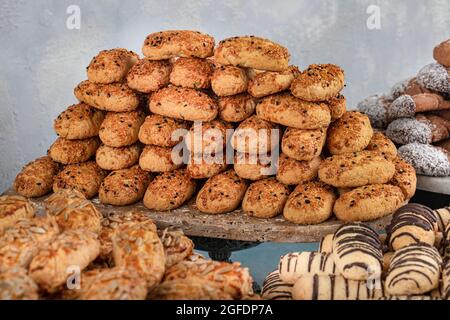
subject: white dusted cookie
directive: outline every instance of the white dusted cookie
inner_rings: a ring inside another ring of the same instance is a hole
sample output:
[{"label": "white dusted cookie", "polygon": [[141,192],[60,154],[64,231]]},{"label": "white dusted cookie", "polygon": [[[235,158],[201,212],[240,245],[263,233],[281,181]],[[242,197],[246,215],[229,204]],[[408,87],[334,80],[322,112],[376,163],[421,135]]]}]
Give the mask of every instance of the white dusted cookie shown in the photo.
[{"label": "white dusted cookie", "polygon": [[100,51],[98,55],[93,58],[87,68],[87,76],[89,80],[95,83],[101,83],[106,84],[123,81],[131,67],[139,60],[139,56],[135,53],[122,48],[115,48],[117,49],[104,50]]},{"label": "white dusted cookie", "polygon": [[96,162],[99,166],[101,168],[105,170],[116,170],[125,169],[130,167],[137,163],[142,150],[142,146],[138,143],[136,143],[129,146],[119,147],[111,147],[106,145],[102,145],[97,149],[96,156]]},{"label": "white dusted cookie", "polygon": [[211,86],[213,91],[217,96],[221,97],[226,96],[230,96],[246,92],[248,85],[248,80],[247,75],[244,69],[238,67],[232,66],[222,66],[217,66],[212,74],[211,79]]},{"label": "white dusted cookie", "polygon": [[144,112],[137,110],[138,111],[125,112],[121,113],[115,112],[111,112],[107,114],[100,128],[99,137],[104,144],[111,147],[122,147],[132,145],[138,141],[139,130],[145,118]]},{"label": "white dusted cookie", "polygon": [[15,268],[8,270],[3,270],[0,274],[0,286],[3,290],[0,290],[0,300],[39,300],[39,292],[38,287],[34,281],[28,276],[26,270],[21,268]]},{"label": "white dusted cookie", "polygon": [[418,174],[430,176],[450,176],[450,153],[444,149],[436,146],[418,143],[411,143],[401,146],[398,150],[398,155],[413,166]]},{"label": "white dusted cookie", "polygon": [[48,155],[56,162],[67,165],[81,163],[87,161],[94,156],[96,151],[100,144],[98,137],[91,138],[80,140],[70,140],[62,138],[57,138],[57,140],[53,143],[48,151]]},{"label": "white dusted cookie", "polygon": [[158,61],[154,61],[147,59],[141,59],[133,66],[127,76],[127,83],[130,88],[143,93],[150,93],[156,91],[161,88],[167,85],[169,82],[170,73],[172,69],[170,62],[165,60]]},{"label": "white dusted cookie", "polygon": [[319,156],[314,158],[310,161],[298,161],[287,156],[282,152],[279,157],[278,164],[278,169],[276,177],[278,181],[286,185],[295,185],[310,181],[316,178],[318,173],[319,167],[323,159]]},{"label": "white dusted cookie", "polygon": [[22,196],[9,195],[0,196],[0,232],[9,227],[13,226],[17,220],[24,218],[30,218],[34,216],[36,209],[33,203],[26,198]]},{"label": "white dusted cookie", "polygon": [[[142,143],[147,144],[155,145],[163,147],[172,147],[179,143],[183,139],[182,130],[189,130],[188,122],[181,120],[167,117],[155,114],[153,114],[146,117],[144,122],[140,128],[139,133],[139,139]],[[178,137],[171,137],[173,133]],[[177,130],[179,130],[179,134],[176,134]]]},{"label": "white dusted cookie", "polygon": [[326,128],[321,128],[313,130],[305,130],[293,128],[287,128],[283,135],[281,145],[282,152],[289,157],[299,161],[310,161],[322,153],[322,149],[325,143],[326,137]]},{"label": "white dusted cookie", "polygon": [[210,87],[211,82],[211,78],[213,71],[213,66],[211,62],[205,59],[195,58],[185,58],[181,57],[174,62],[172,66],[172,70],[170,74],[170,82],[174,85],[182,87],[198,89],[206,89]]},{"label": "white dusted cookie", "polygon": [[52,189],[54,176],[60,171],[60,165],[52,160],[48,155],[34,160],[26,165],[16,177],[14,183],[14,189],[19,194],[26,197],[39,197],[49,193]]},{"label": "white dusted cookie", "polygon": [[248,86],[248,90],[249,94],[256,98],[260,98],[268,95],[277,93],[286,90],[290,88],[292,82],[299,73],[298,67],[294,66],[289,66],[287,69],[281,72],[272,72],[268,71],[262,72],[258,72],[253,76],[249,82]]},{"label": "white dusted cookie", "polygon": [[149,184],[144,197],[144,205],[151,210],[162,211],[166,211],[175,209],[181,206],[193,196],[196,188],[196,182],[186,174],[185,169],[179,169],[174,171],[164,173],[154,178],[152,182]]},{"label": "white dusted cookie", "polygon": [[172,148],[168,147],[162,147],[150,145],[144,146],[144,148],[139,159],[139,166],[144,170],[152,172],[164,172],[171,171],[177,169],[181,167],[182,163],[174,163],[172,156]]},{"label": "white dusted cookie", "polygon": [[256,106],[256,101],[253,97],[245,93],[236,95],[223,97],[218,97],[219,117],[223,120],[229,122],[239,122],[243,121],[249,117],[254,113]]},{"label": "white dusted cookie", "polygon": [[105,115],[102,111],[83,103],[80,103],[75,105],[70,106],[57,117],[54,122],[54,129],[58,136],[67,139],[73,140],[90,138],[98,135],[101,124],[103,122]]}]

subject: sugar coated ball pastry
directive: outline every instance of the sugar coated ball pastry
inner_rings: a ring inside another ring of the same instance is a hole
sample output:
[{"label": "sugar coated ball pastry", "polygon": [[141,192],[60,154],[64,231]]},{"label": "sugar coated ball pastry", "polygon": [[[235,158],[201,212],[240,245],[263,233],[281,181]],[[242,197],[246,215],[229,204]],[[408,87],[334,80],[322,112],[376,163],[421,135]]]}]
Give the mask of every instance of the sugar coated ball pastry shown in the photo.
[{"label": "sugar coated ball pastry", "polygon": [[434,48],[433,52],[433,56],[434,58],[437,62],[445,67],[449,68],[450,66],[450,39],[449,39],[442,42]]},{"label": "sugar coated ball pastry", "polygon": [[292,290],[293,284],[286,283],[280,279],[280,275],[278,270],[275,270],[269,274],[265,279],[263,283],[263,287],[261,293],[262,298],[265,300],[292,300]]},{"label": "sugar coated ball pastry", "polygon": [[417,75],[417,80],[419,84],[428,89],[443,93],[450,94],[450,78],[449,69],[437,63],[433,63],[428,65],[427,65],[420,70]]},{"label": "sugar coated ball pastry", "polygon": [[406,94],[400,96],[393,101],[387,109],[387,118],[391,121],[400,118],[414,117],[417,113],[424,112],[450,109],[450,102],[444,99],[441,95],[434,93],[417,93],[419,94],[411,95]]},{"label": "sugar coated ball pastry", "polygon": [[389,100],[394,100],[405,93],[410,83],[411,79],[412,78],[410,78],[399,81],[392,86],[390,91],[388,95],[387,96],[391,99]]},{"label": "sugar coated ball pastry", "polygon": [[357,104],[357,109],[369,117],[371,123],[374,128],[384,129],[389,123],[387,115],[387,111],[392,101],[390,98],[384,95],[373,95],[361,101]]},{"label": "sugar coated ball pastry", "polygon": [[399,156],[405,160],[413,166],[418,174],[430,176],[450,176],[450,153],[443,149],[442,148],[426,144],[418,143],[411,143],[400,147],[398,150]]}]

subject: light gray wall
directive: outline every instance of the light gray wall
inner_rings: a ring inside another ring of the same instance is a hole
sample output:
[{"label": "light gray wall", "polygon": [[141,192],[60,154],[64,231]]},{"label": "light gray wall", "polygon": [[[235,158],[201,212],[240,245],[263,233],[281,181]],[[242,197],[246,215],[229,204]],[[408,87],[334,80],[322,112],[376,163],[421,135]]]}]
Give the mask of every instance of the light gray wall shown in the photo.
[{"label": "light gray wall", "polygon": [[[72,92],[75,85],[85,78],[85,68],[92,57],[102,48],[125,47],[139,52],[145,36],[149,33],[170,28],[199,30],[215,36],[217,40],[230,36],[251,34],[270,38],[288,47],[292,55],[292,62],[303,68],[311,63],[337,63],[346,70],[347,86],[345,93],[352,107],[359,99],[375,92],[387,90],[393,83],[416,73],[419,67],[432,60],[431,51],[435,44],[450,36],[450,6],[448,0],[398,0],[392,1],[360,0],[303,0],[281,1],[272,0],[222,1],[204,0],[196,1],[174,0],[157,1],[147,0],[105,0],[101,1],[73,0],[0,0],[0,191],[10,186],[15,175],[23,164],[43,154],[55,138],[52,128],[52,120],[69,105],[75,102]],[[66,26],[66,8],[73,4],[81,7],[81,30],[68,30]],[[368,16],[365,9],[373,4],[381,7],[381,30],[368,30],[366,23]]]}]

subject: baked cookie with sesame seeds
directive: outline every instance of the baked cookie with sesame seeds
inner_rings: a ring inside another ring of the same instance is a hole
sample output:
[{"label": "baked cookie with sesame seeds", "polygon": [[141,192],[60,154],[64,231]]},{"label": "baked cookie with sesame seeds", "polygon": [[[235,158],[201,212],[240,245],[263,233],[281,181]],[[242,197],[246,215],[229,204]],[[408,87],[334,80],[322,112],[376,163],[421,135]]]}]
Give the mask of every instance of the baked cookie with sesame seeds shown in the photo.
[{"label": "baked cookie with sesame seeds", "polygon": [[282,213],[285,204],[289,194],[289,190],[286,186],[279,182],[274,178],[269,178],[254,182],[250,185],[245,194],[242,204],[242,209],[247,215],[262,218],[269,218],[274,217]]},{"label": "baked cookie with sesame seeds", "polygon": [[14,189],[19,194],[26,197],[40,197],[52,191],[53,180],[55,175],[60,171],[60,165],[52,160],[48,155],[37,159],[27,164],[16,177],[14,183]]},{"label": "baked cookie with sesame seeds", "polygon": [[157,61],[153,61],[148,59],[140,59],[130,70],[127,76],[127,83],[130,88],[143,93],[150,93],[158,90],[166,86],[169,82],[170,75],[172,68],[170,62],[166,60]]},{"label": "baked cookie with sesame seeds", "polygon": [[211,62],[205,59],[195,58],[179,58],[172,64],[172,70],[170,74],[170,81],[173,85],[182,87],[198,89],[206,89],[210,87],[211,83],[211,78],[213,71],[213,66]]},{"label": "baked cookie with sesame seeds", "polygon": [[262,119],[290,127],[301,129],[316,129],[324,127],[328,127],[331,121],[331,116],[330,111],[326,103],[316,103],[304,101],[295,97],[289,93],[279,93],[264,98],[256,105],[256,114]]},{"label": "baked cookie with sesame seeds", "polygon": [[98,137],[91,138],[80,140],[70,140],[62,138],[57,138],[57,140],[53,143],[48,151],[48,156],[50,156],[53,161],[66,165],[71,164],[75,164],[85,162],[95,155],[96,151],[100,145]]},{"label": "baked cookie with sesame seeds", "polygon": [[213,72],[211,78],[211,86],[214,93],[219,97],[224,96],[230,96],[245,92],[247,91],[248,85],[248,80],[247,75],[244,69],[238,67],[232,66],[222,66],[217,67]]},{"label": "baked cookie with sesame seeds", "polygon": [[326,103],[329,108],[331,115],[331,121],[335,121],[343,116],[347,110],[346,105],[346,98],[342,94],[338,94],[336,97],[332,97],[332,98],[326,101]]},{"label": "baked cookie with sesame seeds", "polygon": [[224,65],[230,65],[269,71],[281,72],[287,69],[289,64],[290,54],[286,48],[278,44],[267,39],[253,36],[242,36],[224,39],[220,42],[214,53],[214,58],[217,63]]},{"label": "baked cookie with sesame seeds", "polygon": [[219,116],[222,120],[229,122],[239,122],[243,121],[249,117],[254,113],[256,106],[256,99],[246,93],[242,93],[237,95],[218,98]]},{"label": "baked cookie with sesame seeds", "polygon": [[287,128],[283,135],[281,146],[281,151],[289,157],[299,161],[310,161],[322,153],[322,149],[325,143],[326,139],[326,128],[321,128],[313,130],[305,130],[293,128]]},{"label": "baked cookie with sesame seeds", "polygon": [[395,166],[395,174],[389,182],[391,184],[400,187],[406,199],[411,199],[414,195],[416,190],[417,180],[416,172],[413,166],[408,163],[399,157],[392,159]]},{"label": "baked cookie with sesame seeds", "polygon": [[199,154],[207,153],[210,154],[214,154],[221,153],[228,142],[227,130],[234,128],[230,124],[221,120],[213,120],[209,122],[195,123],[194,124],[184,138],[187,150],[192,153]]},{"label": "baked cookie with sesame seeds", "polygon": [[385,135],[381,132],[374,132],[372,137],[370,141],[365,150],[377,152],[384,156],[386,159],[391,160],[396,158],[397,156],[397,149],[394,143]]},{"label": "baked cookie with sesame seeds", "polygon": [[112,147],[120,147],[129,146],[137,142],[140,128],[145,119],[145,115],[143,111],[139,110],[128,112],[111,112],[107,114],[100,128],[99,135],[101,141],[106,145]]},{"label": "baked cookie with sesame seeds", "polygon": [[97,194],[101,184],[106,175],[106,171],[102,170],[96,163],[95,161],[91,161],[83,163],[68,165],[55,177],[53,185],[53,191],[57,192],[62,189],[74,189],[80,192],[88,199],[93,198]]},{"label": "baked cookie with sesame seeds", "polygon": [[25,218],[29,218],[33,217],[36,211],[36,207],[26,198],[21,196],[9,195],[0,196],[0,232],[12,226],[20,219]]},{"label": "baked cookie with sesame seeds", "polygon": [[331,125],[328,131],[327,140],[327,146],[331,154],[336,155],[364,150],[370,142],[373,132],[369,118],[365,115],[356,111],[350,111],[345,113],[342,117],[333,123]]},{"label": "baked cookie with sesame seeds", "polygon": [[125,78],[131,67],[139,61],[139,56],[135,53],[122,48],[115,49],[105,50],[100,51],[98,55],[93,58],[87,68],[87,76],[90,82],[108,84],[118,82],[122,82]]},{"label": "baked cookie with sesame seeds", "polygon": [[297,66],[289,66],[287,69],[281,72],[275,72],[265,71],[256,73],[249,82],[248,87],[248,93],[254,97],[259,98],[272,94],[273,94],[289,89],[291,84],[294,79],[300,72]]},{"label": "baked cookie with sesame seeds", "polygon": [[212,56],[215,44],[214,38],[206,34],[203,34],[197,31],[183,30],[168,30],[154,33],[147,36],[144,43],[142,51],[146,57],[152,60],[161,60],[179,57],[189,57],[206,58]]},{"label": "baked cookie with sesame seeds", "polygon": [[335,193],[332,187],[321,182],[308,182],[303,184],[299,184],[289,196],[283,210],[283,216],[289,221],[298,224],[310,225],[311,224],[318,224],[325,221],[331,217],[333,210],[333,206],[336,199]]},{"label": "baked cookie with sesame seeds", "polygon": [[271,167],[271,163],[262,163],[258,156],[255,154],[250,154],[246,153],[236,152],[234,160],[234,169],[237,175],[244,179],[251,180],[259,180],[275,174],[276,172],[276,166]]},{"label": "baked cookie with sesame seeds", "polygon": [[235,171],[231,169],[210,178],[207,181],[198,193],[196,200],[196,206],[199,211],[210,214],[220,214],[230,212],[236,209],[241,203],[247,189],[247,182],[238,176]]},{"label": "baked cookie with sesame seeds", "polygon": [[197,160],[195,156],[196,155],[192,155],[189,160],[186,167],[186,174],[193,179],[202,179],[209,178],[226,170],[227,167],[225,155],[222,155],[222,159],[216,161],[215,159],[205,159],[199,156]]},{"label": "baked cookie with sesame seeds", "polygon": [[94,83],[87,80],[80,83],[74,90],[74,94],[78,100],[96,108],[101,110],[115,112],[127,112],[135,110],[139,105],[140,101],[138,95],[124,83],[100,84]]},{"label": "baked cookie with sesame seeds", "polygon": [[172,86],[170,86],[159,90],[152,95],[149,100],[149,107],[151,112],[164,116],[191,121],[210,121],[217,117],[218,112],[218,108],[215,100],[210,97],[205,93],[189,88],[183,88]]},{"label": "baked cookie with sesame seeds", "polygon": [[149,183],[151,179],[151,175],[136,165],[128,169],[124,169],[111,172],[103,181],[99,190],[99,198],[101,203],[121,206],[132,204],[137,202],[142,199]]},{"label": "baked cookie with sesame seeds", "polygon": [[333,209],[334,213],[338,219],[348,222],[355,221],[369,221],[384,217],[394,212],[403,205],[405,199],[402,191],[399,187],[387,184],[373,184],[356,188],[341,195],[336,201]]},{"label": "baked cookie with sesame seeds", "polygon": [[195,192],[196,186],[196,182],[186,174],[185,168],[174,171],[163,173],[155,178],[149,185],[145,193],[144,200],[144,205],[151,210],[164,211],[172,210],[178,208],[191,198]]},{"label": "baked cookie with sesame seeds", "polygon": [[291,92],[296,97],[308,101],[325,101],[337,96],[344,86],[345,81],[344,78],[344,71],[338,66],[331,64],[312,64],[295,78],[291,86]]},{"label": "baked cookie with sesame seeds", "polygon": [[179,168],[183,163],[174,163],[172,156],[172,148],[160,147],[158,146],[148,145],[144,147],[144,148],[139,159],[139,165],[143,170],[153,172],[163,172],[172,171]]},{"label": "baked cookie with sesame seeds", "polygon": [[0,274],[0,286],[2,289],[0,292],[0,300],[39,300],[39,289],[35,282],[29,277],[26,270],[22,268],[13,268],[15,269],[3,270]]},{"label": "baked cookie with sesame seeds", "polygon": [[137,163],[143,147],[138,143],[129,146],[121,147],[117,147],[117,148],[104,145],[101,145],[98,149],[96,153],[96,161],[100,168],[107,170],[116,170],[125,169],[130,167]]},{"label": "baked cookie with sesame seeds", "polygon": [[54,122],[54,127],[55,131],[59,137],[72,140],[90,138],[98,135],[100,127],[104,119],[105,115],[102,111],[92,107],[84,103],[78,103],[80,104],[73,105],[69,107],[56,118]]},{"label": "baked cookie with sesame seeds", "polygon": [[[172,147],[179,143],[182,139],[183,135],[181,130],[185,130],[187,132],[189,128],[188,122],[181,120],[167,117],[155,114],[146,117],[144,122],[140,128],[138,136],[140,141],[144,144],[148,144],[155,145],[163,147]],[[178,130],[180,130],[180,134],[175,134],[178,136],[176,140],[172,138],[172,134]]]},{"label": "baked cookie with sesame seeds", "polygon": [[317,176],[320,164],[322,162],[322,158],[318,156],[314,158],[310,161],[298,161],[287,156],[283,153],[281,153],[278,162],[278,169],[276,177],[278,181],[284,184],[289,185],[295,185],[310,181],[316,178]]}]

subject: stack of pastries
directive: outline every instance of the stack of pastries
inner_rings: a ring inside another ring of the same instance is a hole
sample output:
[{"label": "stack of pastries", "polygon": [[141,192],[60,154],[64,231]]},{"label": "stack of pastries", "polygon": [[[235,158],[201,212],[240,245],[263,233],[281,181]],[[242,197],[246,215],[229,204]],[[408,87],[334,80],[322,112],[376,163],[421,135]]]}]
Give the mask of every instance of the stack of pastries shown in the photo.
[{"label": "stack of pastries", "polygon": [[335,232],[324,237],[317,252],[295,252],[282,256],[277,269],[269,274],[264,282],[261,298],[272,300],[288,299],[307,300],[367,300],[382,299],[405,300],[450,300],[450,207],[433,210],[423,205],[410,203],[400,208],[394,213],[392,221],[386,229],[386,234],[380,235],[364,223],[352,223],[341,226]]},{"label": "stack of pastries", "polygon": [[414,166],[418,174],[429,176],[450,176],[450,40],[446,40],[436,46],[433,51],[434,62],[423,67],[416,76],[398,83],[394,85],[389,93],[370,96],[359,103],[358,108],[369,116],[373,125],[381,130],[385,130],[388,137],[397,144],[402,146],[398,150],[402,157]]},{"label": "stack of pastries", "polygon": [[179,230],[171,229],[157,230],[156,225],[145,213],[129,211],[120,215],[115,213],[102,215],[96,208],[81,192],[74,190],[60,190],[44,201],[45,216],[28,200],[21,196],[0,196],[0,300],[67,299],[95,300],[192,299],[247,299],[252,297],[252,279],[247,268],[241,267],[239,263],[231,263],[211,261],[193,252],[193,242]]}]

